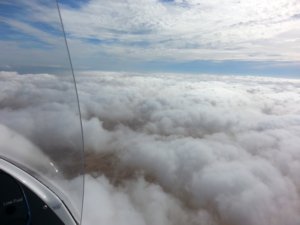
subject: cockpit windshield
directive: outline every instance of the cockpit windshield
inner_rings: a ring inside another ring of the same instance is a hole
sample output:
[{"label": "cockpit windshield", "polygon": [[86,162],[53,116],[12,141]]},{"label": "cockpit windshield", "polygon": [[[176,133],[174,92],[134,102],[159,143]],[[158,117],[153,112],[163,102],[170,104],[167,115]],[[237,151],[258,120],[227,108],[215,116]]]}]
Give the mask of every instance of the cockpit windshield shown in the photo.
[{"label": "cockpit windshield", "polygon": [[[36,202],[37,215],[44,218],[51,217],[52,210],[64,224],[113,225],[300,225],[300,32],[300,0],[5,0],[0,0],[0,187],[0,213],[0,225],[12,225],[15,220],[34,221],[28,202]],[[44,223],[24,223],[32,225],[60,225],[43,218]],[[39,201],[27,188],[32,189],[43,201]],[[85,193],[83,211],[83,188]]]}]

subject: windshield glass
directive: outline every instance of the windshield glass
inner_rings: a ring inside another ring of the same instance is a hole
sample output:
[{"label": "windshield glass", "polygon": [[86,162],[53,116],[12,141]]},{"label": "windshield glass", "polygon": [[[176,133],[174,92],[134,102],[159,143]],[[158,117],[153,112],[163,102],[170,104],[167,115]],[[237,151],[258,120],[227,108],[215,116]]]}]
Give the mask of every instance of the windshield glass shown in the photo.
[{"label": "windshield glass", "polygon": [[[65,202],[75,217],[79,222],[82,209],[83,185],[82,171],[83,145],[78,104],[73,77],[56,1],[0,1],[0,47],[1,51],[0,58],[0,157],[17,165],[45,184]],[[45,18],[42,9],[47,9],[52,15]]]},{"label": "windshield glass", "polygon": [[[300,217],[300,58],[300,0],[80,0],[58,0],[74,67],[79,95],[85,150],[85,194],[82,224],[93,225],[299,225]],[[73,81],[57,9],[53,0],[14,0],[5,2],[1,1],[1,18],[0,54],[1,70],[0,91],[1,155],[22,164],[36,176],[54,184],[67,193],[80,211],[82,181],[80,164],[82,145],[78,110]]]}]

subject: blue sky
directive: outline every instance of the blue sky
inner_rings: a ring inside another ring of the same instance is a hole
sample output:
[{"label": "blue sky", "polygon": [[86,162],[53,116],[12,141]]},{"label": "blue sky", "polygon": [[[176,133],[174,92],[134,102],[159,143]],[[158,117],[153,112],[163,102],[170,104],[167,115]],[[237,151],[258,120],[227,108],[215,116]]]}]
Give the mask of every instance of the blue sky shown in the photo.
[{"label": "blue sky", "polygon": [[[299,15],[300,7],[299,1],[287,0],[274,0],[271,4],[266,0],[241,1],[237,2],[233,0],[226,1],[216,0],[210,2],[202,0],[130,0],[126,1],[82,0],[78,1],[60,0],[60,5],[75,70],[99,70],[122,71],[157,72],[265,75],[300,77],[300,19]],[[0,70],[10,69],[27,70],[36,67],[46,70],[54,70],[65,69],[68,65],[58,16],[54,1],[50,0],[38,1],[24,1],[9,1],[0,3],[0,48],[8,53],[1,55]]]}]

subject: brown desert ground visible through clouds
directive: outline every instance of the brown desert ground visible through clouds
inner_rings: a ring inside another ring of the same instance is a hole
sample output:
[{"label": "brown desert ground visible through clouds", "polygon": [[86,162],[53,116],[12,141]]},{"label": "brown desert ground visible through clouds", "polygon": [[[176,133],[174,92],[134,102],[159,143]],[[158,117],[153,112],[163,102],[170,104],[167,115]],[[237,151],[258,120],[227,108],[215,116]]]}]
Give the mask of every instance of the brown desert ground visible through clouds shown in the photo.
[{"label": "brown desert ground visible through clouds", "polygon": [[[84,132],[86,167],[86,187],[83,224],[140,225],[300,225],[300,81],[295,79],[285,79],[266,77],[171,74],[151,74],[96,72],[84,72],[77,75],[77,80]],[[0,132],[2,137],[15,134],[15,145],[26,143],[23,147],[26,152],[36,151],[35,157],[27,157],[30,163],[42,167],[43,162],[42,157],[48,157],[57,163],[58,168],[64,171],[67,179],[76,180],[68,159],[59,156],[62,152],[72,160],[72,154],[80,148],[72,141],[79,131],[71,128],[73,124],[78,123],[78,115],[72,109],[76,103],[68,93],[74,85],[66,77],[47,74],[29,74],[23,75],[13,72],[0,72]],[[9,139],[3,139],[0,145],[4,146]],[[57,120],[58,115],[65,119]]]}]

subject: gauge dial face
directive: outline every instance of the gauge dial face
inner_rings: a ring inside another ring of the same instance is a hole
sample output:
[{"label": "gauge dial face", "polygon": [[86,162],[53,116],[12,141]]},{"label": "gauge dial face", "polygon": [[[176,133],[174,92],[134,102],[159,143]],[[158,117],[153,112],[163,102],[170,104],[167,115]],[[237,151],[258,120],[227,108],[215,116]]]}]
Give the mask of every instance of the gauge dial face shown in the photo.
[{"label": "gauge dial face", "polygon": [[0,171],[0,181],[1,185],[0,194],[0,212],[1,224],[6,225],[16,224],[21,225],[26,225],[29,219],[29,209],[26,202],[26,198],[24,194],[23,190],[19,183],[12,177],[5,173]]}]

